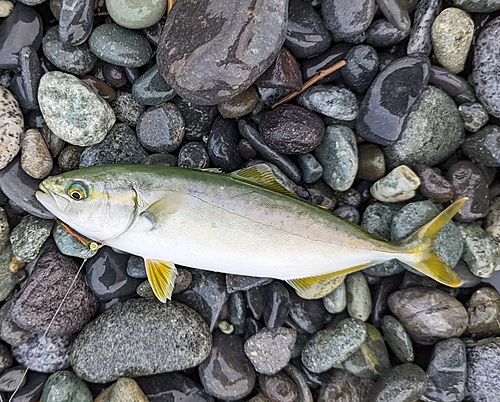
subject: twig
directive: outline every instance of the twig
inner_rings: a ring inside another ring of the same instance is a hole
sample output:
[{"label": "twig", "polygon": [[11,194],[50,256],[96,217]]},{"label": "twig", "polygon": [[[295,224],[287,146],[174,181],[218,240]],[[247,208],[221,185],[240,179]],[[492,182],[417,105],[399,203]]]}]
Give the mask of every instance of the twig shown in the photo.
[{"label": "twig", "polygon": [[168,0],[167,5],[167,12],[169,13],[175,2],[175,0]]}]

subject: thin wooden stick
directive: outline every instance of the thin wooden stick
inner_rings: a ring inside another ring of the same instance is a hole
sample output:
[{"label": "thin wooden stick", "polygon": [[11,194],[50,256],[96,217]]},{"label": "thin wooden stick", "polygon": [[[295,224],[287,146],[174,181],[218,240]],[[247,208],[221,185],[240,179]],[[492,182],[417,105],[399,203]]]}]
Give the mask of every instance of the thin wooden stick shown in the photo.
[{"label": "thin wooden stick", "polygon": [[287,95],[273,104],[271,107],[273,109],[278,106],[289,101],[294,98],[300,94],[308,88],[323,78],[336,71],[346,65],[346,61],[342,60],[327,68],[323,70],[320,70],[317,74],[310,78],[307,82],[303,84],[301,90],[293,92]]},{"label": "thin wooden stick", "polygon": [[175,2],[175,0],[168,0],[167,5],[167,12],[169,13]]}]

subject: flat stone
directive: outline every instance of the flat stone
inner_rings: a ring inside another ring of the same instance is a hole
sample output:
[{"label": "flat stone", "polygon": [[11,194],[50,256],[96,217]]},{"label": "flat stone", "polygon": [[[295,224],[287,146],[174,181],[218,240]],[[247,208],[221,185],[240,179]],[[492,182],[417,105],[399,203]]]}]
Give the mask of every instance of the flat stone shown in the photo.
[{"label": "flat stone", "polygon": [[[61,8],[57,19],[59,20],[59,36],[62,42],[68,45],[75,46],[79,45],[85,42],[91,33],[94,24],[94,3],[90,0],[81,1],[75,0],[62,0]],[[54,3],[53,1],[49,3]]]},{"label": "flat stone", "polygon": [[145,3],[140,0],[133,1],[119,0],[108,0],[106,3],[106,8],[115,23],[123,27],[131,29],[138,29],[150,27],[159,21],[165,13],[167,4],[167,0],[162,0],[154,2]]},{"label": "flat stone", "polygon": [[427,385],[426,373],[418,365],[411,363],[406,363],[392,368],[384,372],[372,390],[372,397],[374,402],[412,402],[417,400],[422,396],[426,389]]},{"label": "flat stone", "polygon": [[390,315],[387,315],[382,318],[381,327],[385,340],[392,351],[399,360],[404,363],[407,362],[412,362],[414,359],[414,349],[410,337],[400,322],[394,317]]},{"label": "flat stone", "polygon": [[24,120],[22,112],[16,99],[10,91],[0,85],[0,120],[2,121],[2,125],[0,128],[0,169],[5,168],[14,158],[20,150],[21,136],[24,129]]},{"label": "flat stone", "polygon": [[43,244],[50,234],[53,226],[53,221],[36,217],[31,215],[27,215],[22,218],[20,223],[13,229],[10,235],[10,242],[12,246],[12,250],[15,257],[21,261],[28,262],[35,259],[39,252]]}]

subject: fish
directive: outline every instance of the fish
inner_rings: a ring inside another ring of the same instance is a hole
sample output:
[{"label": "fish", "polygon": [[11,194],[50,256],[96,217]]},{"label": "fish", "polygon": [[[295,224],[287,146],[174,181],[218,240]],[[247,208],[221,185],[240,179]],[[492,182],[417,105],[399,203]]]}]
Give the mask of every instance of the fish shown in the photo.
[{"label": "fish", "polygon": [[397,259],[441,283],[453,287],[459,286],[461,281],[449,265],[435,252],[434,241],[442,227],[449,222],[468,199],[457,200],[432,220],[407,238],[397,242],[389,242],[368,232],[360,227],[325,210],[302,200],[278,182],[271,169],[266,164],[259,164],[226,174],[205,170],[146,165],[101,165],[68,172],[46,178],[39,186],[36,197],[55,217],[80,234],[96,242],[144,258],[147,276],[156,297],[163,302],[171,298],[178,265],[230,274],[273,278],[285,281],[294,288],[299,296],[309,300],[323,297],[341,282],[345,275],[391,259]]}]

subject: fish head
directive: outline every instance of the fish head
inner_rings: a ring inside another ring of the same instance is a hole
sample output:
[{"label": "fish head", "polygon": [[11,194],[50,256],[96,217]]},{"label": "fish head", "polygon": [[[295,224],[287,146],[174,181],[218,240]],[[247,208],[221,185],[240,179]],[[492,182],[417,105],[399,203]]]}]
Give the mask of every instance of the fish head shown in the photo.
[{"label": "fish head", "polygon": [[132,182],[122,177],[117,177],[101,169],[89,168],[65,173],[47,178],[39,185],[39,189],[36,193],[37,199],[55,216],[74,230],[91,239],[105,244],[107,240],[117,237],[126,231],[136,219],[138,214],[139,200]]}]

